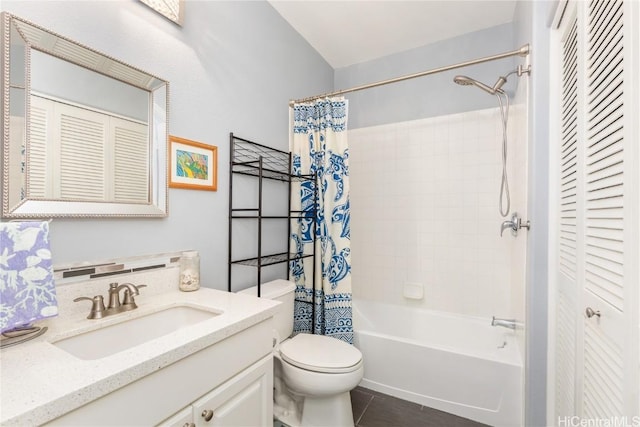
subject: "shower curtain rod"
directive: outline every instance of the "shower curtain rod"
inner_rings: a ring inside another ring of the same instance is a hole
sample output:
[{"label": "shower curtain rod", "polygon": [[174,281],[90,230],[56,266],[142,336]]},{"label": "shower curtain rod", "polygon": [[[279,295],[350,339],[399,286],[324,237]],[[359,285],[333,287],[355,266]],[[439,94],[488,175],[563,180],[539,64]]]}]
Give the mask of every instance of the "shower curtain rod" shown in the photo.
[{"label": "shower curtain rod", "polygon": [[384,85],[433,74],[482,63],[514,56],[527,56],[530,51],[529,44],[525,44],[520,49],[490,56],[485,57],[456,64],[437,68],[425,71],[377,82],[340,90],[323,94],[290,101],[289,106],[299,103],[311,101],[327,97],[331,97]]}]

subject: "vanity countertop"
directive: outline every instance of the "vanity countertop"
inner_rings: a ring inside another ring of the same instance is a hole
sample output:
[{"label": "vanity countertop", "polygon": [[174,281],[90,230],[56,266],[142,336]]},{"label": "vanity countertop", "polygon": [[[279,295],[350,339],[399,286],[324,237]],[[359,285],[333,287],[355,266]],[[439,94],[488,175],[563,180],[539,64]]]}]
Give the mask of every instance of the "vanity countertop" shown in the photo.
[{"label": "vanity countertop", "polygon": [[[32,341],[4,349],[0,354],[0,426],[37,425],[47,422],[192,354],[273,316],[279,303],[275,301],[205,288],[192,292],[171,291],[138,299],[138,309],[97,320],[86,320],[87,311],[53,319],[43,322],[50,328],[44,335]],[[222,314],[123,351],[97,360],[81,360],[50,343],[63,338],[176,306],[186,306],[222,313]]]}]

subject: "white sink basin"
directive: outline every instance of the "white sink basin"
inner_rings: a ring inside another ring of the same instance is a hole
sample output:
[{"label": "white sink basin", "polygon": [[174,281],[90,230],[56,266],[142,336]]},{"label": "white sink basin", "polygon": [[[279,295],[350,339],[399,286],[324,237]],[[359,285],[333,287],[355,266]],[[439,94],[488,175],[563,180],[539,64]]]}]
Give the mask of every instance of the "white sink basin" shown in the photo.
[{"label": "white sink basin", "polygon": [[179,306],[170,308],[144,316],[135,318],[99,329],[94,330],[57,341],[52,344],[81,359],[88,360],[100,359],[141,344],[178,330],[212,318],[220,313],[202,310],[186,306]]}]

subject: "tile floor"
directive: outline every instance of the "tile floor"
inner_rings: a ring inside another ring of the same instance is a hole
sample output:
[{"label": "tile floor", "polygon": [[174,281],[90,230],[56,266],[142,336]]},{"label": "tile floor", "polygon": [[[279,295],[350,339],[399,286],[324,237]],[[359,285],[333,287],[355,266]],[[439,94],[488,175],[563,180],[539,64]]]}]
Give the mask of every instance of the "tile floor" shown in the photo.
[{"label": "tile floor", "polygon": [[351,392],[351,398],[355,427],[480,427],[485,425],[471,420],[403,400],[361,387],[358,387]]}]

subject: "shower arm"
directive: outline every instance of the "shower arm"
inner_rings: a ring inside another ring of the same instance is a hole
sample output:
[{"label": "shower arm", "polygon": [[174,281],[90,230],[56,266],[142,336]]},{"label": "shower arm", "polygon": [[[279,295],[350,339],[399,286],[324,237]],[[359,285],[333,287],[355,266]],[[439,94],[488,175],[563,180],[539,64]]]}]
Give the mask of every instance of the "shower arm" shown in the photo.
[{"label": "shower arm", "polygon": [[[288,105],[292,106],[297,103],[307,102],[323,98],[331,97],[371,88],[429,75],[452,70],[482,63],[501,59],[514,56],[520,56],[524,57],[530,54],[530,48],[529,44],[525,44],[520,48],[516,50],[463,62],[451,65],[403,76],[381,81],[323,94],[290,101]],[[519,75],[523,72],[530,73],[530,64],[526,69],[521,66],[518,67]]]},{"label": "shower arm", "polygon": [[524,74],[530,75],[531,71],[531,64],[524,67],[520,63],[516,69],[510,72],[504,76],[500,76],[498,82],[494,85],[494,89],[496,92],[500,90],[503,85],[507,82],[508,77],[516,73],[519,78]]}]

